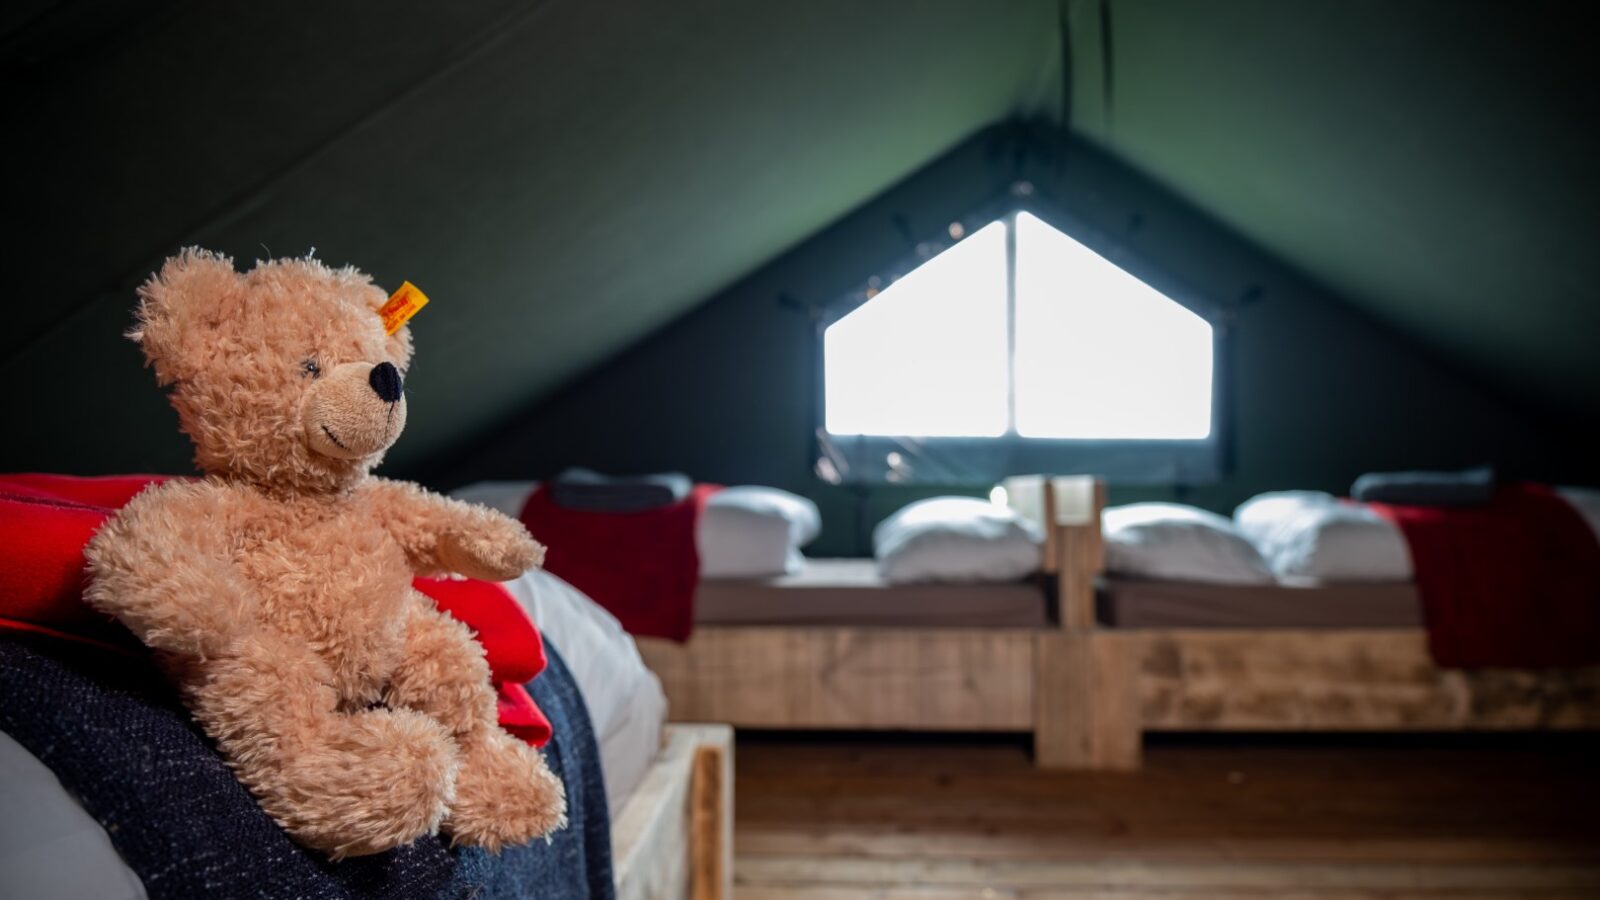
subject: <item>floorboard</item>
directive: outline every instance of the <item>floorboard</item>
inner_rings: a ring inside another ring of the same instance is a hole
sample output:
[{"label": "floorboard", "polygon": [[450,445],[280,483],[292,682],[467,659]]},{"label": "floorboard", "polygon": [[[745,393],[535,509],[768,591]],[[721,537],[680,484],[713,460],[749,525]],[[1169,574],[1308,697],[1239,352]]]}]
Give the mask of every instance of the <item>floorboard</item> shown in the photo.
[{"label": "floorboard", "polygon": [[1033,768],[1025,743],[989,738],[833,737],[742,735],[736,755],[736,894],[743,900],[942,900],[965,897],[1019,900],[1149,897],[1153,898],[1274,897],[1328,900],[1431,898],[1600,897],[1600,741],[1593,736],[1387,739],[1172,741],[1148,748],[1143,772],[1125,774],[1046,773]]}]

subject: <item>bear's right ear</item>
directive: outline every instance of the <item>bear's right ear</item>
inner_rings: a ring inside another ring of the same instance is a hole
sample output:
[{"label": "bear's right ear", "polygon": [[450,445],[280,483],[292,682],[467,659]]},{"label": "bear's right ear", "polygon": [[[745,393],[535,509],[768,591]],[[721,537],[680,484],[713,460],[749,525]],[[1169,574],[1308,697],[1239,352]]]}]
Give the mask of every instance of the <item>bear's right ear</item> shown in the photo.
[{"label": "bear's right ear", "polygon": [[217,311],[223,298],[243,288],[243,282],[230,257],[190,246],[167,260],[161,270],[140,287],[136,324],[126,335],[140,345],[149,364],[155,368],[158,382],[164,386],[182,379],[188,367],[186,361],[195,357],[191,350],[202,351],[206,343],[205,335],[216,325]]}]

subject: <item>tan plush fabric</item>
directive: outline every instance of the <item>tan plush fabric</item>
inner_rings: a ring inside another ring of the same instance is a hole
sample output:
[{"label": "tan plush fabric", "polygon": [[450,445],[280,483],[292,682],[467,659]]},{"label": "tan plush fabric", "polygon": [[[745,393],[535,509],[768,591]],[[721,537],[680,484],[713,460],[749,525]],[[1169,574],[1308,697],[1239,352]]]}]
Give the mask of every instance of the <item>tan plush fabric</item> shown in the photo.
[{"label": "tan plush fabric", "polygon": [[412,351],[407,329],[387,337],[376,310],[387,298],[364,274],[306,259],[266,261],[241,274],[226,257],[191,249],[172,259],[142,289],[135,338],[170,395],[205,479],[161,484],[137,496],[91,541],[89,602],[120,619],[162,656],[194,714],[262,805],[295,839],[337,857],[380,852],[442,829],[459,842],[495,849],[545,834],[565,821],[564,791],[536,751],[500,730],[484,652],[467,629],[410,588],[413,575],[451,572],[492,580],[507,580],[540,563],[544,552],[519,523],[498,513],[369,475],[406,423],[402,377]]}]

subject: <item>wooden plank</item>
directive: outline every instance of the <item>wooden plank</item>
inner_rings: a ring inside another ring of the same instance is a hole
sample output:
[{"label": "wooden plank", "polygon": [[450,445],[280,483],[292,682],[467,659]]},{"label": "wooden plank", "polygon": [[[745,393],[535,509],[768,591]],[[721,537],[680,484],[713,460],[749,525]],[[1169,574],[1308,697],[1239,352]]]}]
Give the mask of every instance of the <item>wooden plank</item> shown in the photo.
[{"label": "wooden plank", "polygon": [[618,900],[675,900],[725,898],[732,896],[729,878],[732,866],[732,730],[724,725],[667,725],[661,750],[640,783],[619,812],[612,826],[613,864]]},{"label": "wooden plank", "polygon": [[1054,547],[1058,562],[1057,577],[1060,626],[1069,630],[1087,630],[1096,626],[1095,581],[1104,567],[1104,541],[1101,521],[1107,497],[1107,485],[1104,479],[1094,477],[1087,486],[1089,492],[1087,516],[1083,521],[1062,521],[1062,501],[1057,492],[1067,489],[1058,485],[1062,479],[1046,479],[1046,495],[1057,512],[1050,522],[1048,543]]},{"label": "wooden plank", "polygon": [[1191,888],[1183,887],[1136,889],[1132,894],[1114,885],[1056,888],[1048,887],[1005,889],[939,886],[813,886],[763,885],[740,888],[740,900],[970,900],[976,896],[985,900],[1107,900],[1111,898],[1141,898],[1145,900],[1239,900],[1246,897],[1268,900],[1593,900],[1592,889],[1535,889],[1510,891],[1469,887],[1446,889],[1291,889],[1269,888],[1264,890]]},{"label": "wooden plank", "polygon": [[1055,529],[1061,564],[1057,577],[1060,626],[1065,630],[1082,631],[1092,629],[1096,623],[1095,606],[1095,575],[1099,570],[1095,563],[1100,540],[1098,526],[1060,525]]},{"label": "wooden plank", "polygon": [[687,805],[694,747],[691,733],[668,728],[660,753],[613,822],[612,833],[614,874],[619,900],[678,900],[689,895],[688,847],[689,826]]},{"label": "wooden plank", "polygon": [[1576,863],[1489,863],[1462,861],[1445,867],[1411,862],[1235,861],[1193,860],[1031,860],[1001,861],[954,858],[867,858],[797,855],[793,856],[744,856],[739,861],[739,885],[798,885],[821,884],[864,887],[910,885],[973,889],[1090,888],[1133,890],[1279,891],[1328,889],[1390,891],[1500,890],[1600,890],[1600,865]]},{"label": "wooden plank", "polygon": [[1058,575],[1063,564],[1063,550],[1061,546],[1056,525],[1058,518],[1057,497],[1048,479],[1041,479],[1037,489],[1042,492],[1042,519],[1039,523],[1044,536],[1044,544],[1041,554],[1041,572]]},{"label": "wooden plank", "polygon": [[846,627],[733,627],[703,626],[685,646],[648,638],[637,641],[645,662],[660,677],[674,720],[724,721],[738,727],[1004,731],[1027,731],[1033,727],[1034,629],[898,629]]},{"label": "wooden plank", "polygon": [[729,793],[732,786],[731,747],[720,743],[696,747],[692,788],[690,848],[691,854],[691,880],[693,900],[730,900],[732,893],[731,869],[732,811]]},{"label": "wooden plank", "polygon": [[1600,727],[1600,667],[1565,670],[1443,670],[1431,663],[1424,632],[1416,629],[1369,629],[1361,630],[1159,630],[1119,632],[1139,643],[1138,684],[1144,727],[1149,730],[1465,730],[1590,729]]},{"label": "wooden plank", "polygon": [[1137,646],[1112,633],[1066,632],[1040,634],[1036,640],[1036,690],[1035,757],[1039,767],[1057,769],[1136,769],[1140,763],[1141,735],[1133,651]]}]

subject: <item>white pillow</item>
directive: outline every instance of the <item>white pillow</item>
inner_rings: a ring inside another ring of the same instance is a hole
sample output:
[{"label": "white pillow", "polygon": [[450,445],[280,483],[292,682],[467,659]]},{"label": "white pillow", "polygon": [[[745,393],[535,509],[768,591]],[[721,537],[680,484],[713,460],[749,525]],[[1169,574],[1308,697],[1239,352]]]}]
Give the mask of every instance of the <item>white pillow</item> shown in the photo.
[{"label": "white pillow", "polygon": [[1259,494],[1239,506],[1233,516],[1241,533],[1253,541],[1276,575],[1283,579],[1334,582],[1404,582],[1412,579],[1413,569],[1406,540],[1395,525],[1365,505],[1344,502],[1328,493],[1312,491],[1286,491]]},{"label": "white pillow", "polygon": [[1114,573],[1156,579],[1232,584],[1260,584],[1273,582],[1272,572],[1256,548],[1238,532],[1228,518],[1191,506],[1168,503],[1140,503],[1106,509],[1101,523],[1106,541],[1106,569]]},{"label": "white pillow", "polygon": [[820,515],[815,503],[808,499],[780,489],[757,486],[733,486],[716,492],[709,499],[699,521],[697,532],[701,577],[709,579],[763,578],[799,571],[804,561],[799,549],[817,537],[821,527]]},{"label": "white pillow", "polygon": [[1042,535],[1037,525],[1018,516],[1013,510],[979,499],[964,497],[938,497],[912,503],[885,519],[874,531],[873,540],[879,573],[890,583],[929,582],[1000,582],[1017,580],[1039,570]]}]

